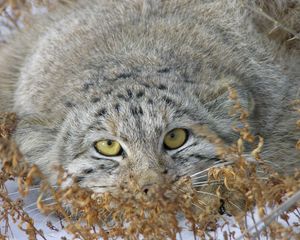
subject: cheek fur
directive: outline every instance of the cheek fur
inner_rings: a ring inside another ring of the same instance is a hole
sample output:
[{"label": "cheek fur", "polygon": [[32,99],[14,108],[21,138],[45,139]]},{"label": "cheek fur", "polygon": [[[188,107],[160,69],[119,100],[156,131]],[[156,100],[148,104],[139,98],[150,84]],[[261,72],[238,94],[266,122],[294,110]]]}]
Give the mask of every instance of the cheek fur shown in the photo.
[{"label": "cheek fur", "polygon": [[202,142],[197,141],[197,142],[186,148],[182,150],[177,153],[175,153],[171,156],[173,159],[177,170],[184,174],[185,175],[190,175],[194,173],[195,172],[204,170],[218,163],[218,159],[215,154],[215,147],[211,144],[207,142],[202,141]]}]

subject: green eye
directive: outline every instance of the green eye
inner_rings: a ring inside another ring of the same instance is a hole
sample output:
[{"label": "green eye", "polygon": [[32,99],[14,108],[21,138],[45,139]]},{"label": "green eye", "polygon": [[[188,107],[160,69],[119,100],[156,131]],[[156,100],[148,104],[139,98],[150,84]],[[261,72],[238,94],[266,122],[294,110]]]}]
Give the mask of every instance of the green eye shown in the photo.
[{"label": "green eye", "polygon": [[180,147],[186,142],[188,135],[188,133],[186,129],[178,128],[176,128],[167,133],[164,138],[164,144],[165,148],[169,150],[176,149]]},{"label": "green eye", "polygon": [[101,140],[95,143],[95,149],[101,154],[105,156],[117,156],[121,155],[121,154],[123,150],[121,146],[117,141],[111,140]]}]

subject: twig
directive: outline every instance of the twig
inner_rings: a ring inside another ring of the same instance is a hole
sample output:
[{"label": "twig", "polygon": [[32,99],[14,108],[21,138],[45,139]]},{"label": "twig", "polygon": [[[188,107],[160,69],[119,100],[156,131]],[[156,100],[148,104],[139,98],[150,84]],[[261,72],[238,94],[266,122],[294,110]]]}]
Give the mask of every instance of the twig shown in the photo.
[{"label": "twig", "polygon": [[[266,216],[253,226],[245,232],[247,233],[251,233],[254,229],[256,232],[253,237],[258,237],[261,232],[270,224],[280,215],[286,211],[296,203],[299,201],[300,201],[300,190],[294,194],[291,198],[287,200],[276,208],[270,214]],[[243,234],[236,240],[241,240],[244,238],[244,234]],[[262,224],[263,224],[262,228],[258,230],[256,230]]]}]

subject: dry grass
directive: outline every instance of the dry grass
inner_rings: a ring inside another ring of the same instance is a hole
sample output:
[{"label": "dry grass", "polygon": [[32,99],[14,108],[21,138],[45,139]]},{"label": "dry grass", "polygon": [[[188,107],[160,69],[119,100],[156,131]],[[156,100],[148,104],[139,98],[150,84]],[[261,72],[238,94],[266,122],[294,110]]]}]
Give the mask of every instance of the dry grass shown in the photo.
[{"label": "dry grass", "polygon": [[[228,228],[218,225],[217,221],[225,212],[233,214],[245,238],[253,238],[259,235],[267,235],[275,239],[300,238],[300,234],[293,231],[293,226],[299,228],[299,223],[289,222],[288,213],[293,212],[300,223],[300,215],[297,209],[300,205],[294,202],[284,205],[284,209],[278,208],[292,196],[300,190],[300,172],[295,172],[294,176],[284,177],[276,173],[261,159],[260,154],[263,147],[263,138],[251,135],[247,121],[248,114],[241,107],[234,89],[230,89],[230,98],[236,102],[231,114],[239,114],[243,128],[233,128],[240,133],[240,138],[233,146],[227,146],[205,127],[194,129],[200,136],[205,137],[218,147],[219,154],[224,160],[229,159],[235,164],[220,168],[213,168],[208,171],[208,184],[204,186],[193,187],[189,177],[183,178],[175,185],[160,186],[149,195],[142,194],[134,179],[125,186],[119,186],[117,193],[94,194],[90,190],[81,188],[75,183],[65,189],[61,186],[66,180],[64,170],[58,167],[59,175],[55,188],[48,183],[46,179],[36,166],[30,166],[23,157],[17,146],[10,137],[16,126],[16,116],[12,113],[4,113],[0,115],[0,158],[3,166],[0,175],[0,201],[2,205],[0,212],[0,222],[5,225],[4,231],[0,233],[0,239],[8,239],[10,224],[18,225],[22,231],[26,233],[29,239],[45,238],[43,232],[35,227],[35,222],[24,209],[24,205],[20,199],[15,201],[9,197],[5,184],[10,178],[18,182],[20,196],[26,196],[37,178],[41,181],[40,188],[43,193],[38,199],[37,204],[39,209],[46,214],[55,212],[60,219],[66,231],[78,239],[113,239],[117,237],[122,237],[126,239],[137,239],[138,235],[148,239],[175,239],[177,233],[182,232],[177,217],[179,213],[184,216],[191,231],[200,238],[211,238],[211,232],[222,228],[224,239],[235,239],[234,234],[230,229],[229,223],[224,223]],[[3,16],[8,20],[10,27],[18,27],[19,21],[31,12],[32,6],[29,1],[21,0],[3,1],[0,5],[0,10]],[[247,213],[253,213],[254,206],[258,207],[259,214],[266,224],[263,229],[250,228],[245,217]],[[252,155],[256,161],[250,162],[246,160],[243,152],[245,142],[253,145]],[[54,204],[49,205],[42,200],[44,196],[51,196],[54,200]],[[286,228],[273,219],[278,216],[288,223]],[[266,206],[275,209],[274,215],[266,214]],[[46,225],[55,232],[57,228],[50,222]]]},{"label": "dry grass", "polygon": [[[147,239],[176,239],[176,234],[181,232],[178,220],[178,214],[184,215],[187,224],[197,237],[203,238],[211,236],[211,232],[224,227],[217,224],[217,220],[226,212],[230,212],[234,217],[245,237],[251,238],[261,234],[270,236],[275,239],[300,238],[299,233],[293,231],[293,227],[300,227],[297,223],[289,222],[288,212],[294,212],[300,223],[300,217],[297,209],[300,205],[293,203],[284,211],[275,213],[288,223],[288,227],[281,226],[272,216],[266,214],[266,207],[275,208],[300,189],[300,172],[296,172],[294,176],[284,177],[274,172],[259,156],[262,146],[262,138],[252,136],[248,130],[247,113],[241,108],[234,89],[229,89],[231,98],[236,102],[232,114],[239,114],[243,128],[236,129],[240,134],[240,139],[232,146],[225,146],[220,139],[213,135],[204,127],[196,130],[197,134],[204,136],[218,146],[219,154],[224,159],[230,159],[235,164],[219,168],[213,168],[208,171],[208,186],[193,187],[189,177],[183,178],[175,185],[169,185],[161,186],[148,195],[143,194],[133,179],[124,186],[119,186],[119,190],[114,193],[96,194],[87,189],[82,189],[75,183],[66,188],[61,187],[67,176],[62,168],[56,168],[60,172],[55,189],[51,186],[36,166],[29,166],[23,158],[17,147],[9,137],[15,126],[15,114],[2,114],[0,129],[0,157],[3,163],[3,169],[0,180],[0,198],[3,203],[2,215],[0,221],[6,225],[6,230],[0,234],[1,238],[6,239],[9,231],[9,217],[27,234],[29,239],[36,239],[38,235],[45,239],[41,230],[35,229],[35,223],[26,212],[20,200],[15,201],[11,200],[4,185],[7,180],[12,178],[18,181],[20,194],[24,197],[37,177],[41,180],[40,190],[43,194],[38,198],[37,205],[40,210],[46,214],[55,212],[59,218],[64,219],[61,223],[66,231],[78,239],[114,239],[119,236],[128,239],[137,239],[139,235]],[[252,214],[254,206],[258,207],[259,216],[265,220],[266,227],[260,230],[247,228],[248,224],[245,219],[247,212]],[[253,164],[246,160],[243,154],[243,146],[245,142],[253,143],[255,147],[252,154],[257,160]],[[224,222],[230,229],[222,231],[225,239],[235,239],[228,223]],[[52,197],[54,204],[43,203],[43,196]],[[49,221],[46,225],[55,232],[56,227]],[[260,171],[264,172],[265,178],[261,177]],[[208,198],[207,193],[211,194]]]}]

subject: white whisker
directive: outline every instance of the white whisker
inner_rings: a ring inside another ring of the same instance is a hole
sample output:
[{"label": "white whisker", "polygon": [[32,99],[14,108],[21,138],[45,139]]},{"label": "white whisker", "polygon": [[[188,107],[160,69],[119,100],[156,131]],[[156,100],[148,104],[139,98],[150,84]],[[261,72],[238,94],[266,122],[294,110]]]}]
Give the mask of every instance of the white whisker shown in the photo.
[{"label": "white whisker", "polygon": [[[14,192],[8,193],[8,196],[13,196],[14,195],[21,194],[19,193],[21,192],[18,191]],[[39,188],[41,187],[35,187],[37,188],[32,188],[27,191],[31,192],[37,190],[41,189]]]},{"label": "white whisker", "polygon": [[196,191],[199,193],[206,195],[213,196],[219,198],[216,194],[211,193],[202,191]]},{"label": "white whisker", "polygon": [[229,203],[240,211],[244,211],[242,209],[231,201],[228,200],[228,204]]},{"label": "white whisker", "polygon": [[[38,212],[31,216],[32,220],[33,219],[39,215],[43,215],[43,213],[42,212]],[[37,210],[36,208],[35,210]],[[27,213],[28,213],[28,212],[27,211]]]},{"label": "white whisker", "polygon": [[212,181],[208,180],[206,181],[192,182],[193,186],[195,184],[203,184],[216,183],[219,182],[217,183],[222,183],[222,181],[220,180],[210,180]]},{"label": "white whisker", "polygon": [[213,185],[222,185],[222,183],[219,183],[215,182],[217,183],[213,183],[199,184],[193,184],[193,187],[203,187]]},{"label": "white whisker", "polygon": [[[32,209],[28,211],[25,212],[29,213],[33,212],[37,210],[39,211],[39,209],[37,208],[33,208],[35,209]],[[52,203],[50,203],[46,205],[46,207],[55,205],[57,203],[54,202]]]},{"label": "white whisker", "polygon": [[199,172],[195,173],[190,176],[192,178],[195,176],[202,174],[209,171],[210,169],[215,168],[221,167],[225,166],[230,165],[233,163],[231,162],[225,162],[223,163],[219,163],[205,169]]},{"label": "white whisker", "polygon": [[193,180],[197,180],[203,178],[207,178],[207,174],[205,174],[203,175],[191,178]]},{"label": "white whisker", "polygon": [[200,209],[205,210],[205,208],[193,203],[192,204],[192,205]]},{"label": "white whisker", "polygon": [[28,211],[25,212],[28,213],[28,214],[33,212],[39,210],[38,208],[33,208],[35,209],[32,209]]},{"label": "white whisker", "polygon": [[[35,186],[33,188],[29,188],[28,191],[28,192],[32,192],[37,190],[41,190],[41,187],[37,185],[33,185]],[[8,193],[8,196],[11,196],[16,195],[21,193],[18,191],[14,192],[12,192]],[[58,186],[55,185],[53,186],[50,187],[57,188],[58,188]]]},{"label": "white whisker", "polygon": [[[199,199],[197,199],[197,202],[205,206],[208,205],[204,203],[206,202],[204,202]],[[193,203],[191,204],[199,208],[204,210],[204,208],[200,206],[195,204],[196,203]],[[180,191],[185,192],[183,189],[179,188],[178,188]]]},{"label": "white whisker", "polygon": [[[33,203],[28,205],[23,208],[25,210],[31,207],[36,205],[38,203],[35,202]],[[44,201],[42,202],[52,200],[54,199],[51,197],[50,197],[42,200]]]}]

